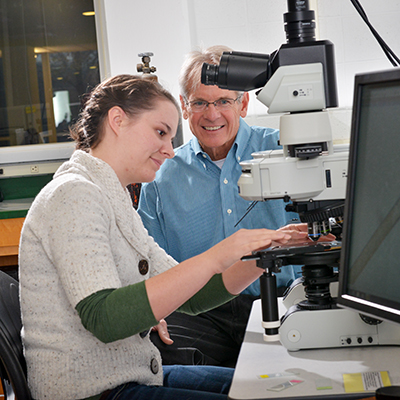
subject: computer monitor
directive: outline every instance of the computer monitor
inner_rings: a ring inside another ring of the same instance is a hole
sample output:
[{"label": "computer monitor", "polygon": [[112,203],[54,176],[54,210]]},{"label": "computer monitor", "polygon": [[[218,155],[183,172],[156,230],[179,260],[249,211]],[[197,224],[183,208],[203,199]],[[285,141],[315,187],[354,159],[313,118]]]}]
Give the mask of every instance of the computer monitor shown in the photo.
[{"label": "computer monitor", "polygon": [[348,175],[339,281],[338,305],[350,308],[379,319],[400,322],[400,68],[394,68],[389,70],[360,74],[355,77]]}]

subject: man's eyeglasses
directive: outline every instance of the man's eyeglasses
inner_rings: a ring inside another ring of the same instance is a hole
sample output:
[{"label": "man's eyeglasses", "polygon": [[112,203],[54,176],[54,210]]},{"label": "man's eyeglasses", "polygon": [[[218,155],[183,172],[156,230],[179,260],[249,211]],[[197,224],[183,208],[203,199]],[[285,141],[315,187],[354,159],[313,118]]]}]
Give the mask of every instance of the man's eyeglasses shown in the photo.
[{"label": "man's eyeglasses", "polygon": [[235,99],[226,98],[222,98],[213,102],[208,102],[204,100],[197,100],[189,102],[186,102],[187,107],[193,112],[203,112],[207,109],[210,104],[213,104],[216,109],[221,111],[229,109],[233,106],[236,101],[240,101],[242,97],[242,94]]}]

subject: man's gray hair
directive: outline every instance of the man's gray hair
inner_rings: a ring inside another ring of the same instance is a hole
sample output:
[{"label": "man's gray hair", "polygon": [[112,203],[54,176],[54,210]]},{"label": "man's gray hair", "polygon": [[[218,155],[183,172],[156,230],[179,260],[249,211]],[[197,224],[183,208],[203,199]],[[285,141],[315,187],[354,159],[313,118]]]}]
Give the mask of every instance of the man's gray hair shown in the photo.
[{"label": "man's gray hair", "polygon": [[220,45],[216,45],[208,48],[193,51],[188,54],[179,74],[180,93],[184,99],[187,99],[191,93],[195,92],[201,83],[201,72],[203,63],[213,64],[218,65],[223,52],[229,52],[233,50],[226,46]]}]

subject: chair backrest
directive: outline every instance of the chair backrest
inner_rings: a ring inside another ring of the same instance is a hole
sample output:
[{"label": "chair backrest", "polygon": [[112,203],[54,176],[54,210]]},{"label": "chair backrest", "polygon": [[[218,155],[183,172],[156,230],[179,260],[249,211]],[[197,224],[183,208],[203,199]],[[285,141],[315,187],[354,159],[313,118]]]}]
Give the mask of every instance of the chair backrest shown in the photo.
[{"label": "chair backrest", "polygon": [[19,299],[19,286],[16,280],[4,272],[0,270],[0,373],[1,381],[6,399],[31,400],[31,396],[27,382],[26,375],[26,368],[21,337],[21,330],[22,326]]}]

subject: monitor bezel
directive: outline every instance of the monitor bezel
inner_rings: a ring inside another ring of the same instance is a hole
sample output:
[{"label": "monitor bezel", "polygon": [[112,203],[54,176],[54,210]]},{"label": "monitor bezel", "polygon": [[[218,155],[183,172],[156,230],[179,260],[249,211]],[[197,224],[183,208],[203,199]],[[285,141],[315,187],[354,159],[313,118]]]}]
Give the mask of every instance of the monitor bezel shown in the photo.
[{"label": "monitor bezel", "polygon": [[351,129],[348,170],[343,229],[342,236],[342,244],[339,275],[339,285],[337,303],[340,307],[348,308],[369,316],[383,320],[400,323],[400,304],[398,309],[391,308],[374,302],[364,300],[349,293],[348,280],[349,256],[350,236],[346,233],[352,229],[352,218],[354,207],[353,199],[355,187],[354,182],[356,172],[357,150],[357,145],[360,134],[359,130],[362,92],[365,86],[380,83],[389,83],[397,81],[400,83],[400,68],[396,67],[391,69],[359,74],[355,75],[354,86],[354,92],[351,125]]}]

